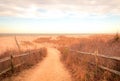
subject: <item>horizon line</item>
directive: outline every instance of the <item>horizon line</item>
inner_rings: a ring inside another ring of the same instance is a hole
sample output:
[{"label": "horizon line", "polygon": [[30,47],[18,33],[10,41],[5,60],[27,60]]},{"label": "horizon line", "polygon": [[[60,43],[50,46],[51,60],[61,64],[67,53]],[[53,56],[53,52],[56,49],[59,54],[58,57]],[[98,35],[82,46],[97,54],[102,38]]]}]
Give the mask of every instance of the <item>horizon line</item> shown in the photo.
[{"label": "horizon line", "polygon": [[0,33],[0,35],[89,35],[102,34],[109,34],[107,35],[112,34],[117,34],[118,33],[119,35],[119,32],[115,32],[117,33]]}]

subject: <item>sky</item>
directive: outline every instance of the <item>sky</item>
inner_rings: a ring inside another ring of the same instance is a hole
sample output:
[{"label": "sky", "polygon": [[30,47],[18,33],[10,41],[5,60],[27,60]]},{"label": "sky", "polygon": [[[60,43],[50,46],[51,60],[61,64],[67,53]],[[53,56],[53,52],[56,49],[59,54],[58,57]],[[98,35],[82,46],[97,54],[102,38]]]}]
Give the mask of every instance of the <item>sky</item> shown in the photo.
[{"label": "sky", "polygon": [[113,33],[120,32],[120,0],[0,0],[0,33]]}]

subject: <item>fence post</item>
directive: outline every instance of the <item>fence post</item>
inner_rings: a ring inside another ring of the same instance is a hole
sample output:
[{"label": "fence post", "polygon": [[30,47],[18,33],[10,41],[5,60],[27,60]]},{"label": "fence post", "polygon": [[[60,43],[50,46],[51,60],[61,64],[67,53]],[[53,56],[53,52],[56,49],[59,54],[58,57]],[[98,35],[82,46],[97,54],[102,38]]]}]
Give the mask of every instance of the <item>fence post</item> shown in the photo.
[{"label": "fence post", "polygon": [[20,53],[21,53],[21,49],[17,39],[15,35],[15,39],[14,37],[15,41],[15,42],[18,48],[19,52]]},{"label": "fence post", "polygon": [[11,65],[11,72],[13,73],[14,72],[14,68],[13,59],[13,55],[10,55],[10,59]]},{"label": "fence post", "polygon": [[95,68],[96,72],[95,70],[97,76],[98,66],[98,55],[97,57],[98,53],[98,49],[97,49],[94,54],[95,60],[95,64],[96,70]]}]

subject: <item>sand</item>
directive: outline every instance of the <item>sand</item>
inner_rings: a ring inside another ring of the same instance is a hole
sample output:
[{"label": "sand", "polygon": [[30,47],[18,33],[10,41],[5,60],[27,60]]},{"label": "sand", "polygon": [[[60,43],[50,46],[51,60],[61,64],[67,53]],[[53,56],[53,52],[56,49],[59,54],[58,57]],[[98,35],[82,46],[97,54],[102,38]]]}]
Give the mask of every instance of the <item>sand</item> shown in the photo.
[{"label": "sand", "polygon": [[38,63],[35,67],[20,73],[18,76],[14,76],[10,78],[8,78],[2,81],[71,81],[71,78],[68,71],[66,70],[60,60],[60,52],[56,49],[52,47],[48,47],[47,49],[48,49],[47,53],[48,52],[47,56],[42,62]]}]

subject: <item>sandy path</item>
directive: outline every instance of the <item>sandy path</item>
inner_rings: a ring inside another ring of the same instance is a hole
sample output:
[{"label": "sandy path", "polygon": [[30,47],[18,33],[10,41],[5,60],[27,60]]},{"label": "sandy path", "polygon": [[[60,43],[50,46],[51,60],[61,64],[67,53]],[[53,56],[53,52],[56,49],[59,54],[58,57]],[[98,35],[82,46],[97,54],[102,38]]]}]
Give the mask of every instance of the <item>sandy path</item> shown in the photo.
[{"label": "sandy path", "polygon": [[23,72],[19,75],[16,77],[11,78],[11,80],[10,79],[6,81],[72,81],[71,80],[70,76],[69,74],[66,70],[63,65],[60,61],[60,53],[57,49],[53,48],[48,47],[50,48],[48,48],[48,53],[47,57],[43,60],[44,61],[40,63],[33,68],[24,72]]}]

